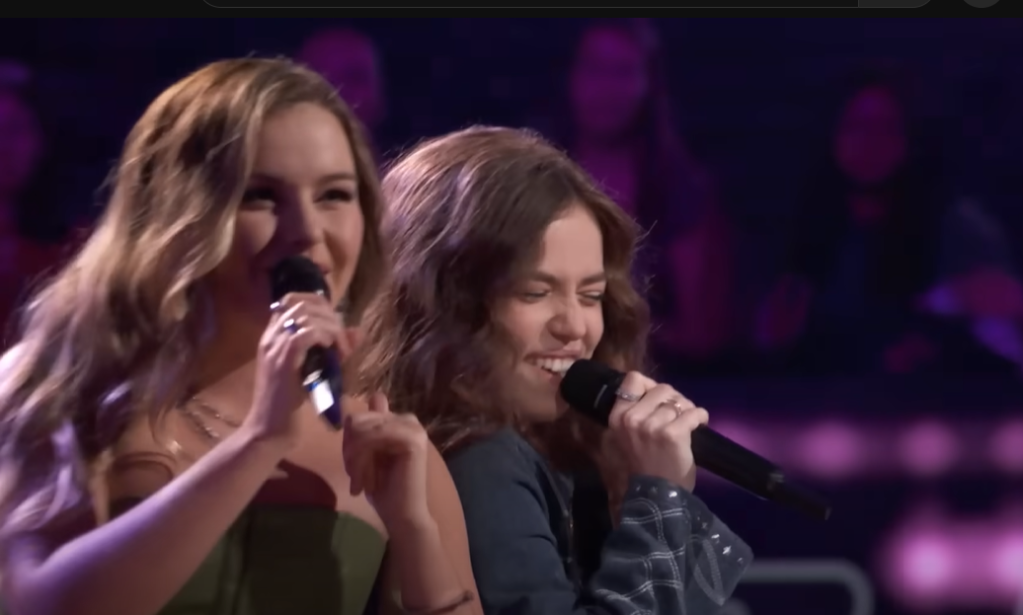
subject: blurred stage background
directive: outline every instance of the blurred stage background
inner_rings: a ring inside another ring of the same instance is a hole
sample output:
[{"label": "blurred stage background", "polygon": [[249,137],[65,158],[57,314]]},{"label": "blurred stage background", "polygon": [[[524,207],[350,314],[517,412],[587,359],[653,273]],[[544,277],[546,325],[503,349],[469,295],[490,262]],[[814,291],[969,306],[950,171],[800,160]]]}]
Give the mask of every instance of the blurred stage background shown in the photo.
[{"label": "blurred stage background", "polygon": [[[129,19],[0,22],[0,185],[0,294],[8,311],[31,277],[61,258],[51,247],[69,245],[96,215],[97,191],[131,125],[158,91],[204,62],[233,55],[299,55],[329,75],[372,127],[383,165],[392,153],[421,138],[478,122],[530,126],[546,132],[570,150],[651,232],[644,264],[655,277],[658,370],[712,412],[712,423],[832,495],[837,509],[829,523],[811,523],[706,479],[700,488],[710,503],[756,550],[760,561],[730,608],[731,615],[889,615],[919,613],[1023,613],[1023,288],[1019,283],[1023,209],[1023,19],[661,19],[648,23],[593,23],[575,19],[209,20]],[[10,256],[27,244],[41,249],[33,263]],[[663,52],[652,56],[655,29]]]}]

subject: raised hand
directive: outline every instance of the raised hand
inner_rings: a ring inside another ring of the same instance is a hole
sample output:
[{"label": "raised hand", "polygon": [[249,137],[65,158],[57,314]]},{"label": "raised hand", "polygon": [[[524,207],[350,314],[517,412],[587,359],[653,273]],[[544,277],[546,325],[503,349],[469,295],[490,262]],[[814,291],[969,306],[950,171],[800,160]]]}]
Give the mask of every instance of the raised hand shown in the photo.
[{"label": "raised hand", "polygon": [[414,415],[391,413],[386,397],[378,393],[369,398],[369,411],[350,414],[345,419],[343,447],[345,464],[349,475],[352,495],[364,493],[391,532],[398,528],[432,522],[427,502],[427,455],[429,440],[425,429]]}]

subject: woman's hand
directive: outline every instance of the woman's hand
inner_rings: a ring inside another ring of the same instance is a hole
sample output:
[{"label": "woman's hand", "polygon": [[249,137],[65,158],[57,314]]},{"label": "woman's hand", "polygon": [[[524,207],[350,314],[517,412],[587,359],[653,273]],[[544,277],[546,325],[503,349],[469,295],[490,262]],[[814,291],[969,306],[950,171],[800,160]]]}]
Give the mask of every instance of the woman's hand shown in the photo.
[{"label": "woman's hand", "polygon": [[625,377],[617,393],[619,398],[609,417],[609,425],[632,473],[663,478],[689,491],[695,487],[696,469],[691,447],[691,432],[700,425],[708,423],[708,411],[698,407],[667,384],[658,383],[637,372],[630,372]]},{"label": "woman's hand", "polygon": [[364,493],[391,532],[410,526],[422,526],[433,522],[427,503],[427,454],[429,443],[426,431],[414,415],[391,413],[386,397],[378,393],[369,398],[369,411],[350,414],[345,418],[343,452],[347,471],[350,477],[352,496]]},{"label": "woman's hand", "polygon": [[274,306],[270,321],[260,340],[258,355],[253,406],[241,428],[260,440],[280,443],[285,451],[294,446],[297,433],[297,410],[307,402],[309,394],[302,382],[301,367],[310,349],[314,347],[334,348],[343,360],[352,353],[354,334],[345,330],[340,317],[326,298],[317,294],[295,293],[286,296]]}]

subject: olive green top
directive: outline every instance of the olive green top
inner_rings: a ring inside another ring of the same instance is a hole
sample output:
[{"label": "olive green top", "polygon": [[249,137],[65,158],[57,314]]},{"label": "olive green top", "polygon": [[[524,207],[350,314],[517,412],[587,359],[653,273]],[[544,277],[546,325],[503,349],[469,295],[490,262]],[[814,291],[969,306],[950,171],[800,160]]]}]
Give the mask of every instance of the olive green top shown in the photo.
[{"label": "olive green top", "polygon": [[362,615],[372,592],[385,551],[386,541],[375,528],[351,514],[335,512],[329,509],[252,506],[236,521],[182,590],[160,611],[159,615]]},{"label": "olive green top", "polygon": [[[261,505],[248,508],[235,522],[180,592],[157,615],[362,615],[369,604],[385,552],[386,540],[373,526],[353,515],[325,509]],[[0,615],[5,612],[0,604]]]}]

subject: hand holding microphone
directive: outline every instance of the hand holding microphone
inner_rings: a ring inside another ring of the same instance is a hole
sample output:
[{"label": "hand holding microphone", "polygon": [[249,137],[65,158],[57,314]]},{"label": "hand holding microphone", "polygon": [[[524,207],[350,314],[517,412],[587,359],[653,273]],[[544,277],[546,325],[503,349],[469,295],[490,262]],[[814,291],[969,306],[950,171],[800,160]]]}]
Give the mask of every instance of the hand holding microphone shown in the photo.
[{"label": "hand holding microphone", "polygon": [[657,382],[637,372],[627,373],[615,394],[617,399],[607,420],[615,442],[625,457],[631,473],[661,477],[691,492],[695,484],[696,466],[691,449],[691,434],[699,425],[707,423],[709,416],[706,410],[699,408],[671,387]]},{"label": "hand holding microphone", "polygon": [[295,256],[283,260],[274,268],[270,279],[274,301],[270,321],[260,340],[257,362],[257,370],[253,405],[243,426],[262,439],[286,442],[289,448],[293,444],[297,426],[295,410],[311,399],[320,414],[335,428],[341,429],[341,360],[352,353],[356,340],[355,330],[346,330],[330,298],[327,285],[317,266],[305,257]]},{"label": "hand holding microphone", "polygon": [[638,373],[624,374],[592,360],[578,360],[567,371],[559,387],[561,396],[573,409],[620,434],[616,439],[625,446],[634,471],[665,478],[686,489],[693,489],[695,464],[762,498],[774,501],[819,519],[828,519],[831,507],[817,495],[788,482],[783,471],[776,465],[705,426],[707,414],[667,385],[658,384]]},{"label": "hand holding microphone", "polygon": [[310,392],[304,384],[302,371],[312,350],[321,349],[344,357],[350,355],[354,347],[354,332],[344,328],[335,310],[323,296],[307,293],[293,293],[285,296],[276,304],[269,323],[260,340],[258,355],[253,406],[245,422],[246,427],[265,439],[278,439],[293,442],[296,434],[297,418],[296,410],[310,400]]}]

